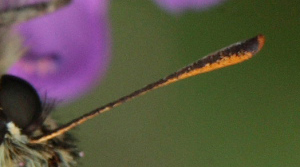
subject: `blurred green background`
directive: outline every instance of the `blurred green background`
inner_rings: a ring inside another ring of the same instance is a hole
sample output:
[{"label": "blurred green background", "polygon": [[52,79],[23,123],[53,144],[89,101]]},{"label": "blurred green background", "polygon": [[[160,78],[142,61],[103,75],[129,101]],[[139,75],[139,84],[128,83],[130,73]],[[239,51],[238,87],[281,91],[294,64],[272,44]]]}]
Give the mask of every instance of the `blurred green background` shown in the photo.
[{"label": "blurred green background", "polygon": [[85,156],[80,162],[80,166],[103,166],[107,167],[122,166],[138,167],[143,166],[236,167],[264,167],[268,166],[277,167],[300,167],[300,77],[299,73],[300,55],[300,6],[298,1],[294,0],[279,1],[267,0],[229,0],[223,4],[202,12],[189,12],[182,15],[174,16],[162,10],[149,0],[124,0],[120,1],[111,1],[110,15],[113,45],[112,50],[112,60],[107,75],[95,91],[73,104],[59,109],[54,116],[61,122],[65,122],[75,117],[127,94],[149,83],[161,78],[194,61],[208,54],[228,45],[254,36],[260,33],[266,34],[266,44],[262,51],[251,60],[241,64],[188,79],[150,93],[123,105],[88,122],[73,131],[79,140],[79,146],[85,152]]}]

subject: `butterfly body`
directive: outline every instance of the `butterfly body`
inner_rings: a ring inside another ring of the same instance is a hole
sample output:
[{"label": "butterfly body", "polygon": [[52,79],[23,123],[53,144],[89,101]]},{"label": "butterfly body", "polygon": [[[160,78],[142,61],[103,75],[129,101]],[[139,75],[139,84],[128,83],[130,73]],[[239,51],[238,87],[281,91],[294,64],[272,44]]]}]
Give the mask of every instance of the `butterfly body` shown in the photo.
[{"label": "butterfly body", "polygon": [[15,167],[19,166],[42,167],[50,166],[51,167],[61,166],[64,167],[75,166],[79,157],[80,153],[77,148],[74,144],[74,140],[66,135],[41,143],[32,144],[28,142],[29,140],[28,136],[24,135],[19,132],[22,131],[11,122],[8,124],[9,130],[5,136],[3,141],[0,146],[0,151],[1,155],[0,162],[0,166],[10,166]]},{"label": "butterfly body", "polygon": [[53,139],[38,143],[29,143],[30,139],[40,135],[44,135],[58,127],[55,121],[48,116],[50,109],[42,108],[42,104],[34,88],[27,82],[14,76],[5,75],[1,77],[0,84],[0,104],[1,108],[0,121],[1,128],[0,161],[0,166],[7,166],[16,167],[20,166],[39,167],[58,167],[56,166],[65,167],[74,166],[77,164],[77,160],[80,156],[80,152],[76,146],[74,138],[68,133],[64,134]]}]

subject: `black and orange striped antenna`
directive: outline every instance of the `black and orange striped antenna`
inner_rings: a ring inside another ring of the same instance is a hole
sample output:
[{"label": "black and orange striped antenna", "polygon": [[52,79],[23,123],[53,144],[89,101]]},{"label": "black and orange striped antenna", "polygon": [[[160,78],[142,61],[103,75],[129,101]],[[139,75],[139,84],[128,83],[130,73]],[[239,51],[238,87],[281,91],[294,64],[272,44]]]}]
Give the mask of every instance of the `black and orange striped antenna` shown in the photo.
[{"label": "black and orange striped antenna", "polygon": [[30,143],[38,143],[46,141],[56,137],[80,125],[86,121],[93,118],[98,115],[110,110],[134,98],[144,94],[150,91],[170,84],[186,78],[218,69],[239,63],[240,63],[253,57],[256,53],[260,51],[263,46],[265,42],[265,37],[262,35],[257,35],[256,37],[249,39],[245,41],[234,44],[222,49],[199,60],[181,69],[176,72],[169,75],[140,89],[135,91],[128,95],[122,97],[116,100],[79,117],[63,125],[49,133],[35,138],[30,140]]}]

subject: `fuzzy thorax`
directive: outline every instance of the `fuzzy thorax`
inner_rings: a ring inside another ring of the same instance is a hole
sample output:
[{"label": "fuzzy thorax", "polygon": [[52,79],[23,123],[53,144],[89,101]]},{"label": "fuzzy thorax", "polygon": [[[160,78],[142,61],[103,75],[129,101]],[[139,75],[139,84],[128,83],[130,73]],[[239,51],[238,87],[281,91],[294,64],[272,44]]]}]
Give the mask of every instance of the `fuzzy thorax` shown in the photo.
[{"label": "fuzzy thorax", "polygon": [[7,133],[6,133],[3,141],[0,146],[0,166],[15,167],[46,167],[51,166],[70,167],[76,165],[76,160],[79,156],[79,152],[77,148],[73,144],[69,137],[65,136],[60,138],[55,138],[51,140],[42,143],[34,144],[28,143],[28,136],[23,134],[21,130],[13,122],[9,122],[6,126],[7,126]]}]

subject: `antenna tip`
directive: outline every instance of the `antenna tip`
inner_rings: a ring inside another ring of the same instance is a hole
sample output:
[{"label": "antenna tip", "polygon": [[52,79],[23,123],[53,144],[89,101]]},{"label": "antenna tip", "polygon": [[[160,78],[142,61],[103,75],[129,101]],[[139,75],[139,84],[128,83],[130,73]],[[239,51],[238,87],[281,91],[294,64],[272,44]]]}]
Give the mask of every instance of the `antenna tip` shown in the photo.
[{"label": "antenna tip", "polygon": [[265,36],[261,34],[258,35],[252,38],[238,44],[236,46],[234,49],[238,50],[241,49],[245,51],[253,54],[254,55],[260,51],[264,45],[265,41]]},{"label": "antenna tip", "polygon": [[264,45],[265,43],[265,36],[263,34],[259,34],[258,36],[257,34],[257,38],[256,36],[258,43],[258,51],[260,51]]}]

